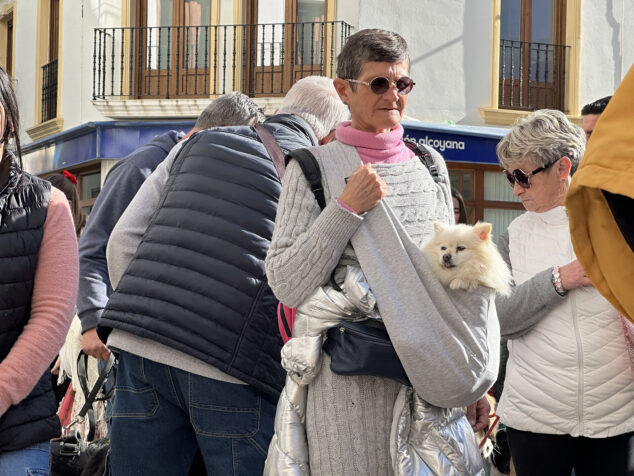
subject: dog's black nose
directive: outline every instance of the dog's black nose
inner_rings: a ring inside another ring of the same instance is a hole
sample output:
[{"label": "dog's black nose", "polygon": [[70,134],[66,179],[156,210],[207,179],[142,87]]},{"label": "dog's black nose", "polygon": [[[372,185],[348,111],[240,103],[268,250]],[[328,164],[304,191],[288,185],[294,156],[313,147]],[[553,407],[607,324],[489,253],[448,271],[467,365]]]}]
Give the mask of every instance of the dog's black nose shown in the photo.
[{"label": "dog's black nose", "polygon": [[451,261],[452,255],[448,253],[443,255],[443,261],[447,263]]}]

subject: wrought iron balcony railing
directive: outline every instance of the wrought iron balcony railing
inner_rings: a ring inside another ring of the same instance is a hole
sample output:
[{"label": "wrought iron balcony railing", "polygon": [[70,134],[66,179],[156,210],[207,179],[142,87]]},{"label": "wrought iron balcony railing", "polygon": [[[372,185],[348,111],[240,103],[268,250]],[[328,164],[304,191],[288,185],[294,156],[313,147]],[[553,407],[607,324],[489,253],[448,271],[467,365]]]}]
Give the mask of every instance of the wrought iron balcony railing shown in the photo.
[{"label": "wrought iron balcony railing", "polygon": [[56,59],[43,66],[42,67],[42,105],[41,122],[45,122],[54,118],[57,116],[57,98],[58,76],[58,60]]},{"label": "wrought iron balcony railing", "polygon": [[565,85],[567,70],[567,56],[570,46],[532,42],[534,43],[502,39],[500,45],[499,96],[499,108],[529,110],[545,108],[557,109],[566,112],[567,106],[565,102]]},{"label": "wrought iron balcony railing", "polygon": [[93,67],[93,99],[191,98],[222,94],[232,91],[241,91],[250,96],[283,96],[296,80],[309,75],[335,76],[335,58],[351,31],[351,26],[341,21],[324,22],[151,27],[98,28],[94,30]]}]

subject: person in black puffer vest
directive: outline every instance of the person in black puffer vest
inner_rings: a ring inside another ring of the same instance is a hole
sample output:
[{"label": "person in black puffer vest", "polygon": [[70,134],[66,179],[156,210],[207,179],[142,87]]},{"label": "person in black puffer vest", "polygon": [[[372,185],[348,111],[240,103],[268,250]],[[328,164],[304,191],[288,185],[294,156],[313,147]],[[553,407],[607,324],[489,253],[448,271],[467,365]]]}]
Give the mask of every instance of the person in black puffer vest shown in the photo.
[{"label": "person in black puffer vest", "polygon": [[[60,435],[61,429],[49,370],[49,366],[61,348],[72,317],[77,291],[78,264],[76,235],[68,203],[63,193],[46,182],[23,171],[19,139],[19,114],[10,78],[0,67],[0,358],[0,475],[48,473],[49,461],[49,440]],[[6,147],[10,138],[15,140],[17,155],[13,155]]]},{"label": "person in black puffer vest", "polygon": [[[184,474],[195,449],[200,448],[209,474],[262,474],[266,452],[272,435],[276,403],[286,375],[280,364],[281,338],[278,331],[275,300],[264,273],[264,260],[271,240],[281,186],[280,178],[268,153],[253,127],[225,127],[199,132],[177,146],[145,182],[111,233],[107,251],[110,280],[115,289],[98,324],[98,334],[111,348],[120,352],[111,436],[111,466],[114,474]],[[336,125],[349,115],[337,95],[331,79],[312,76],[298,81],[286,96],[278,113],[262,124],[271,133],[284,153],[327,141]]]}]

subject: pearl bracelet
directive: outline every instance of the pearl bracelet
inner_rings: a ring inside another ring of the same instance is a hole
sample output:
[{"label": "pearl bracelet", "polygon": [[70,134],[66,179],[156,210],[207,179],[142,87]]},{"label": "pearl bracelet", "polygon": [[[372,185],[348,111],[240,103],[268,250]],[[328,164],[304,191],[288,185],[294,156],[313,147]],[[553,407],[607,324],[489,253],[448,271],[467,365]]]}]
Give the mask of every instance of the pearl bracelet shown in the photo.
[{"label": "pearl bracelet", "polygon": [[552,271],[551,280],[556,292],[561,296],[565,296],[567,293],[562,284],[560,275],[559,266],[554,266]]}]

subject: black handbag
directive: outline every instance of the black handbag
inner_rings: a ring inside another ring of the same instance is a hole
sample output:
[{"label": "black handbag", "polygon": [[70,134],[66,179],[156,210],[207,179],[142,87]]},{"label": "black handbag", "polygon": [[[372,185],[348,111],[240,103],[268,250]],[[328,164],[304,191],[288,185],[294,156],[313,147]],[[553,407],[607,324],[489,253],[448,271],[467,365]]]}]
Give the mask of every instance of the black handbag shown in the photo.
[{"label": "black handbag", "polygon": [[[80,476],[89,461],[97,455],[102,459],[109,448],[109,438],[103,438],[90,442],[94,434],[94,415],[92,406],[103,384],[115,363],[114,355],[110,353],[110,357],[92,389],[88,389],[87,376],[87,355],[81,351],[78,358],[78,375],[86,401],[78,414],[78,418],[62,429],[65,433],[60,438],[50,439],[50,463],[49,470],[50,476]],[[90,429],[87,443],[78,432],[69,430],[80,418],[84,418],[88,414]],[[109,399],[108,395],[98,400]]]},{"label": "black handbag", "polygon": [[386,330],[369,326],[360,322],[342,321],[336,326],[327,331],[327,338],[322,349],[331,357],[330,369],[335,373],[342,375],[367,375],[393,379],[405,385],[411,385],[406,373],[396,352]]}]

